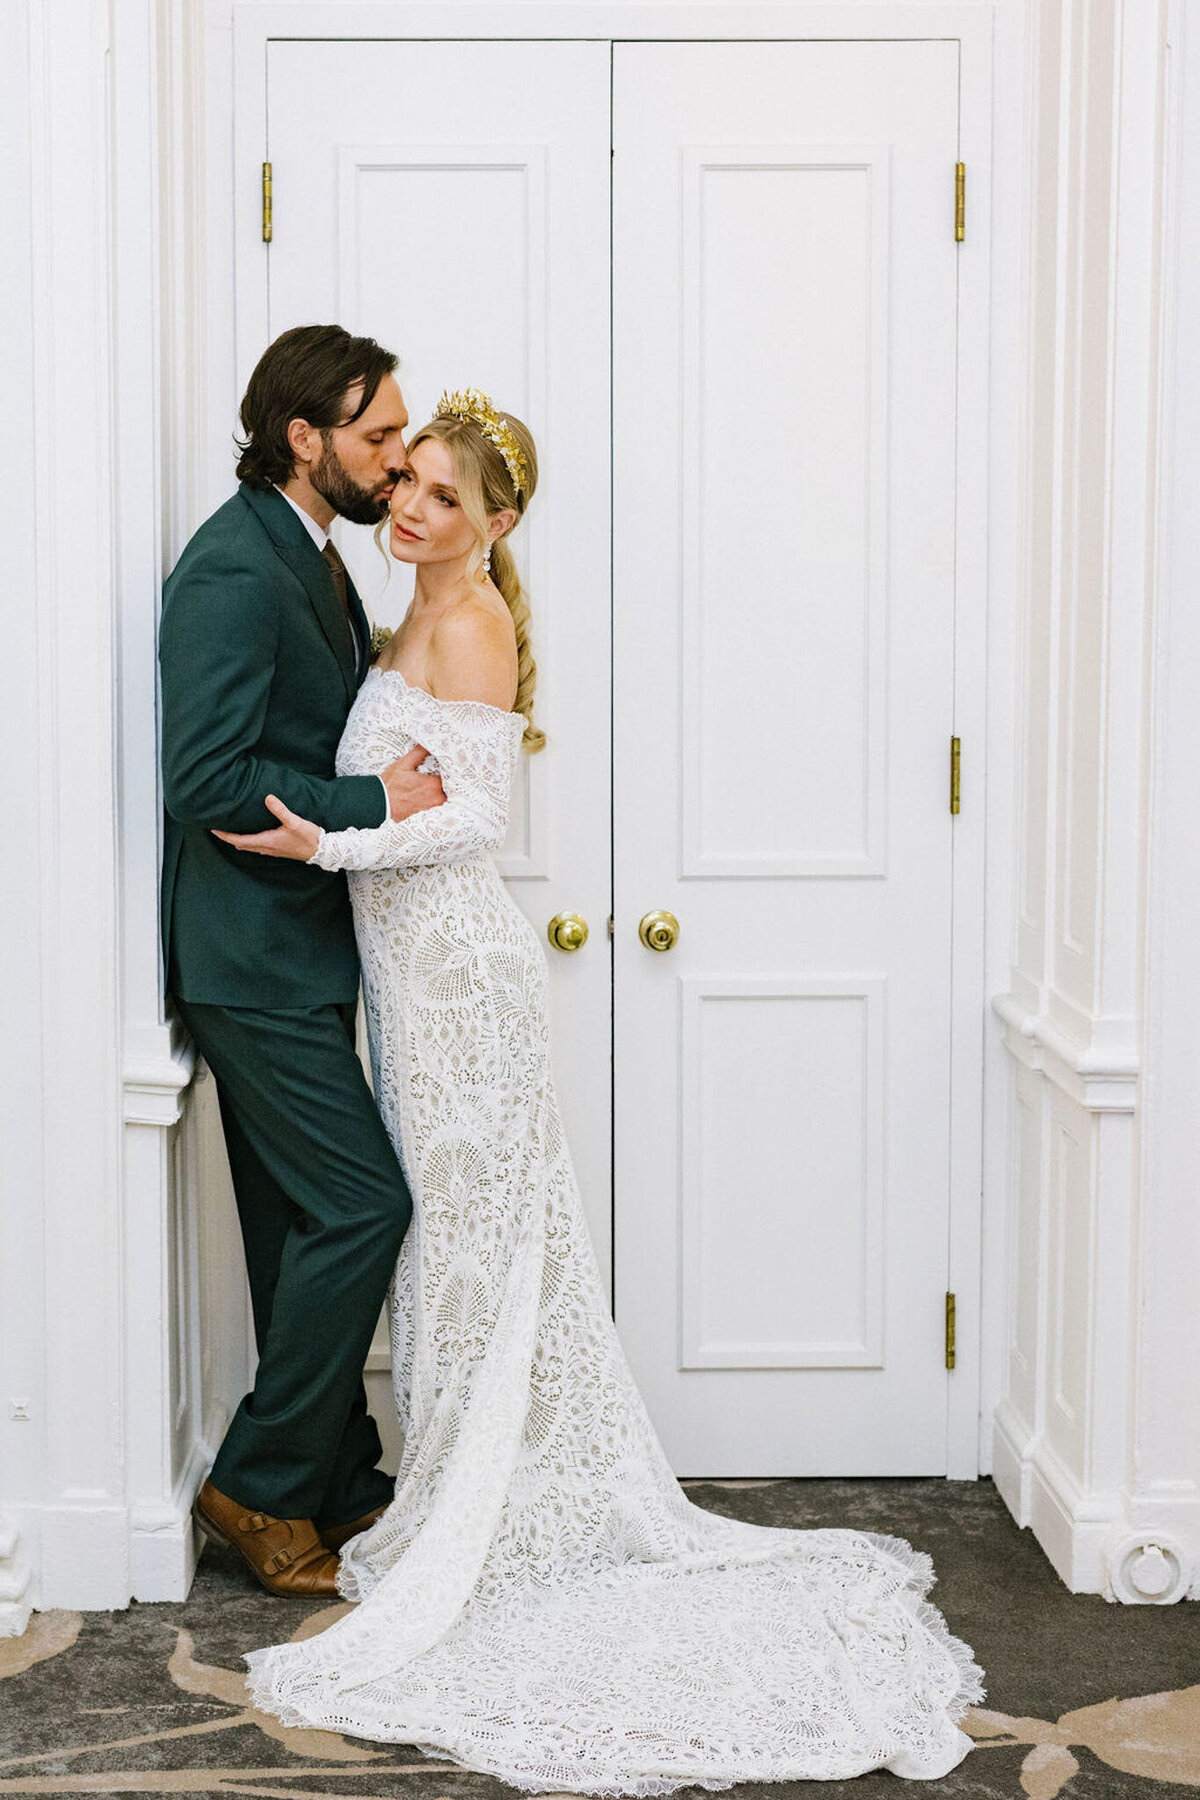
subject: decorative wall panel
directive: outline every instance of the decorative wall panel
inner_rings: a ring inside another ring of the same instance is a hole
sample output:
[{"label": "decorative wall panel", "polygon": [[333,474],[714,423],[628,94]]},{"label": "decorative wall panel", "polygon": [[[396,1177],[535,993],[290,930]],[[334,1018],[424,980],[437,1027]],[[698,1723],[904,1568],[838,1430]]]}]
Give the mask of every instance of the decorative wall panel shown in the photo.
[{"label": "decorative wall panel", "polygon": [[1012,1398],[1025,1417],[1032,1419],[1036,1406],[1035,1382],[1038,1363],[1038,1283],[1036,1277],[1041,1251],[1042,1155],[1041,1113],[1043,1098],[1040,1082],[1025,1069],[1015,1071],[1015,1117],[1012,1146],[1012,1165],[1017,1188],[1013,1219],[1013,1242],[1008,1263],[1013,1272],[1009,1302],[1010,1336],[1010,1378]]},{"label": "decorative wall panel", "polygon": [[1087,1112],[1059,1093],[1051,1099],[1048,1187],[1050,1208],[1050,1315],[1048,1322],[1050,1354],[1050,1404],[1047,1411],[1047,1437],[1076,1479],[1084,1480],[1085,1431],[1089,1407],[1090,1314],[1094,1282],[1091,1208],[1093,1192],[1089,1145],[1092,1123]]}]

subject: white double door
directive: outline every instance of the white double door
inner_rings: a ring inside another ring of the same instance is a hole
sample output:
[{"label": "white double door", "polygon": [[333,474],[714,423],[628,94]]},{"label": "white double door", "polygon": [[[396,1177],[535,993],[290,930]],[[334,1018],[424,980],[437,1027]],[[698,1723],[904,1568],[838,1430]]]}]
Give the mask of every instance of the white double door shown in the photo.
[{"label": "white double door", "polygon": [[[542,473],[523,541],[548,749],[526,763],[505,867],[514,895],[541,932],[559,911],[583,915],[591,936],[574,955],[552,952],[556,1076],[598,1254],[613,1276],[617,1324],[653,1416],[681,1475],[944,1472],[947,1404],[942,1332],[949,1224],[952,824],[947,797],[953,690],[956,274],[951,212],[959,76],[948,43],[276,42],[268,50],[268,150],[275,182],[268,331],[332,317],[395,348],[414,425],[428,415],[442,387],[482,386],[534,428]],[[375,617],[392,623],[408,600],[402,574],[387,584],[369,535],[349,530],[343,546]],[[659,910],[679,922],[672,949],[647,949],[638,922]]]}]

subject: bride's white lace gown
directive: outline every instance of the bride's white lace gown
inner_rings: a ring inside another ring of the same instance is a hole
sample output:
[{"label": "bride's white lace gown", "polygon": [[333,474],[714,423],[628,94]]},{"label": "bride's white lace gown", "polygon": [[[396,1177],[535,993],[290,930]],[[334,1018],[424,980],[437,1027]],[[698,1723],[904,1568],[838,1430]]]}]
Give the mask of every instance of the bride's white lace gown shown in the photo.
[{"label": "bride's white lace gown", "polygon": [[288,1722],[418,1746],[537,1793],[660,1794],[683,1785],[845,1778],[879,1766],[918,1779],[945,1775],[971,1746],[955,1722],[981,1693],[980,1672],[924,1595],[933,1578],[929,1559],[901,1541],[852,1530],[785,1531],[722,1519],[690,1504],[671,1473],[627,1366],[601,1288],[550,1078],[544,952],[489,859],[505,838],[511,780],[525,720],[481,703],[440,701],[391,671],[369,672],[341,740],[339,773],[375,772],[420,741],[437,762],[448,800],[401,823],[324,835],[315,861],[350,874],[378,1103],[412,1186],[416,1212],[397,1267],[390,1309],[395,1392],[405,1444],[393,1505],[342,1553],[341,1591],[360,1606],[319,1636],[248,1656],[254,1702]]}]

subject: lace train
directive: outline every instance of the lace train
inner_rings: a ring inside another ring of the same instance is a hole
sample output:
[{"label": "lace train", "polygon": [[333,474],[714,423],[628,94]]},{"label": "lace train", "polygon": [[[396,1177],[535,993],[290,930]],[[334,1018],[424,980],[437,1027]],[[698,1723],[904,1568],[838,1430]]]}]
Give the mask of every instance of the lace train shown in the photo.
[{"label": "lace train", "polygon": [[523,719],[488,706],[437,701],[390,670],[368,675],[343,736],[339,772],[375,771],[419,740],[441,770],[448,803],[399,826],[322,835],[317,861],[350,869],[377,1099],[412,1183],[416,1210],[390,1295],[393,1377],[405,1446],[393,1504],[375,1526],[345,1547],[338,1585],[359,1607],[318,1637],[248,1655],[253,1702],[288,1723],[413,1745],[533,1792],[648,1795],[755,1780],[840,1779],[881,1767],[917,1780],[944,1776],[971,1747],[956,1721],[983,1693],[979,1668],[925,1597],[934,1578],[929,1558],[898,1539],[848,1530],[788,1531],[723,1519],[689,1503],[669,1468],[622,1352],[600,1284],[550,1078],[544,958],[532,929],[509,898],[487,853],[501,842]]}]

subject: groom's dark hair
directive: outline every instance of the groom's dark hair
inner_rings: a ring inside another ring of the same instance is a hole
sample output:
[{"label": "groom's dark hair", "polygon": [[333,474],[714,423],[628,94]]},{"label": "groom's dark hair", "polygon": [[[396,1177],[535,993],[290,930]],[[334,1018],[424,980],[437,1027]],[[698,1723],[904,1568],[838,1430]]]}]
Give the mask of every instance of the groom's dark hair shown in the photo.
[{"label": "groom's dark hair", "polygon": [[[237,477],[258,490],[285,484],[294,473],[295,460],[286,435],[289,422],[299,417],[323,431],[361,416],[372,401],[384,376],[396,369],[397,357],[370,337],[354,336],[338,325],[298,326],[281,334],[265,351],[251,375],[239,412],[244,437],[234,439],[240,453],[237,465]],[[347,391],[362,382],[361,400],[348,421],[342,418]]]}]

